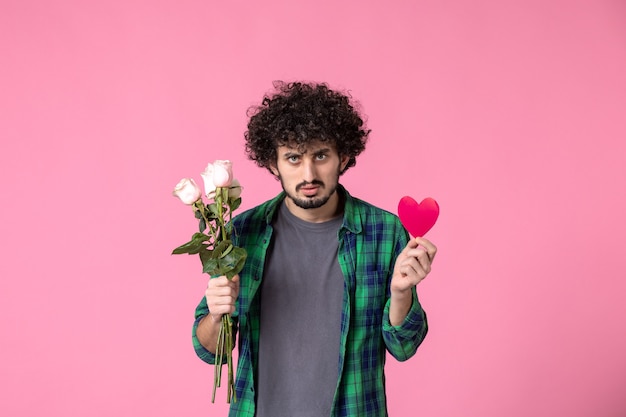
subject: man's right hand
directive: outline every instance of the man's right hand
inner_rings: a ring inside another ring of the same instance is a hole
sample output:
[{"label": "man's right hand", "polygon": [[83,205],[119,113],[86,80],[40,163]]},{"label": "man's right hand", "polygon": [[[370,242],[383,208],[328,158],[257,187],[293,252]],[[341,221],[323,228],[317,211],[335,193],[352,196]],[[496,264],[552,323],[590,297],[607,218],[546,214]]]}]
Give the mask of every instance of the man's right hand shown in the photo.
[{"label": "man's right hand", "polygon": [[209,280],[207,288],[205,292],[205,296],[210,314],[210,319],[216,323],[218,323],[223,315],[233,313],[235,310],[235,304],[239,294],[239,275],[236,275],[230,280],[225,276],[216,277]]}]

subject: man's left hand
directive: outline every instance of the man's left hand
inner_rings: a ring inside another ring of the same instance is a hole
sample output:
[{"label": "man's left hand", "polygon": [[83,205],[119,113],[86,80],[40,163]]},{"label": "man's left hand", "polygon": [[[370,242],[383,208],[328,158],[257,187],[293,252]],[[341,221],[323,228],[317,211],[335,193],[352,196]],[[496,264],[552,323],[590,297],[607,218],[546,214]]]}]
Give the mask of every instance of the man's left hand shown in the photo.
[{"label": "man's left hand", "polygon": [[431,266],[437,252],[437,247],[428,240],[424,238],[419,237],[410,240],[396,260],[394,271],[391,283],[391,293],[399,294],[405,293],[410,290],[425,278],[431,272]]}]

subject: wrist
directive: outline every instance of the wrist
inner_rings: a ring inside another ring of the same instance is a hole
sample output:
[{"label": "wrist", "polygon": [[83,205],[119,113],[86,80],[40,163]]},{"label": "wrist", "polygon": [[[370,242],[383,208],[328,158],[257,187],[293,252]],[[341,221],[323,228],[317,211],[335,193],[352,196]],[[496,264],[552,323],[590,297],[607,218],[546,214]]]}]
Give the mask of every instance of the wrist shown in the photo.
[{"label": "wrist", "polygon": [[413,298],[411,289],[400,291],[392,291],[390,300],[389,317],[390,324],[393,326],[399,326],[404,321],[410,310],[413,302]]},{"label": "wrist", "polygon": [[220,324],[222,316],[221,314],[208,313],[207,319],[211,321],[212,324],[216,325]]},{"label": "wrist", "polygon": [[394,289],[392,288],[390,292],[390,297],[392,301],[392,302],[405,303],[412,300],[412,288],[408,288],[400,290],[401,289]]}]

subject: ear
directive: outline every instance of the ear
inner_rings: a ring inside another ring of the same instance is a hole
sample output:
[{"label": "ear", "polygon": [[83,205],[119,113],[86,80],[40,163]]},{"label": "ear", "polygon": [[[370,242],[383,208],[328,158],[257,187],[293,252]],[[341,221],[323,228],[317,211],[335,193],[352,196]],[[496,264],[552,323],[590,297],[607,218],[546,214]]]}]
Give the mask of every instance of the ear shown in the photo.
[{"label": "ear", "polygon": [[350,157],[348,156],[342,156],[340,162],[340,168],[341,166],[340,172],[343,172],[345,169],[350,159]]},{"label": "ear", "polygon": [[268,167],[270,171],[271,171],[274,176],[279,177],[279,171],[277,169],[276,164],[270,164]]}]

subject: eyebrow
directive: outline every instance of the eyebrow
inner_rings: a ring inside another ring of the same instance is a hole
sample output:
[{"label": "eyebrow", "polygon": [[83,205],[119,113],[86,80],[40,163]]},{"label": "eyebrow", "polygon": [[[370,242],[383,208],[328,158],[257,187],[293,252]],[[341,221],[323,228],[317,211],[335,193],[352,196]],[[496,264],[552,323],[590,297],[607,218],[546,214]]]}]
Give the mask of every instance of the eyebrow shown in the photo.
[{"label": "eyebrow", "polygon": [[[300,152],[296,150],[290,150],[292,149],[285,151],[282,155],[283,158],[288,158],[292,156],[300,156],[308,153],[307,149],[303,152]],[[324,148],[316,149],[311,153],[315,155],[320,154],[326,154],[330,152],[332,148],[326,147]]]},{"label": "eyebrow", "polygon": [[314,154],[325,154],[331,152],[331,148],[327,147],[326,148],[322,148],[315,151]]},{"label": "eyebrow", "polygon": [[303,153],[292,151],[286,151],[281,155],[283,159],[284,158],[287,159],[293,156],[301,156],[302,154]]}]

